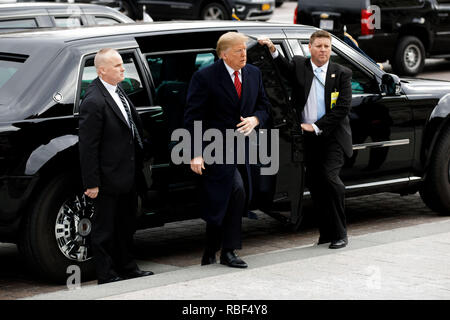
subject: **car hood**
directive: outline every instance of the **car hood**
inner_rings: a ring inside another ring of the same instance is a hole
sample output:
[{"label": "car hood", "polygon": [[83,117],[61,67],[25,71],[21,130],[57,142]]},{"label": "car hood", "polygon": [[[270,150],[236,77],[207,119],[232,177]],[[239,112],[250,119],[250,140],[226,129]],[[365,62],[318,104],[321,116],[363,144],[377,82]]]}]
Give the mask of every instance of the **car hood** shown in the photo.
[{"label": "car hood", "polygon": [[422,95],[425,97],[434,97],[439,99],[446,94],[450,93],[450,81],[438,80],[427,79],[417,78],[401,78],[401,85],[403,90],[407,96],[416,95]]}]

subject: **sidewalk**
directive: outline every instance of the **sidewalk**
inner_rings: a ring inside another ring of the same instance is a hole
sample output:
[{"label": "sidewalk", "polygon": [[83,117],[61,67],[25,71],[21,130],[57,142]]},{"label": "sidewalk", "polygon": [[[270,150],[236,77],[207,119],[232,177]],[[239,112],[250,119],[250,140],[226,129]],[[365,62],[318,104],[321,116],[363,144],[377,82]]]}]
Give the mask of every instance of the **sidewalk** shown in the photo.
[{"label": "sidewalk", "polygon": [[251,255],[243,257],[249,265],[248,269],[234,269],[217,264],[202,267],[198,265],[182,269],[162,270],[161,265],[149,264],[140,264],[141,268],[162,272],[153,276],[97,286],[93,285],[74,290],[66,290],[32,297],[33,300],[50,299],[113,299],[128,300],[132,299],[189,300],[241,299],[252,300],[269,299],[446,299],[450,298],[450,221],[443,221],[373,233],[349,238],[349,246],[343,249],[335,250],[328,249],[328,244],[318,246],[314,244],[262,254]]}]

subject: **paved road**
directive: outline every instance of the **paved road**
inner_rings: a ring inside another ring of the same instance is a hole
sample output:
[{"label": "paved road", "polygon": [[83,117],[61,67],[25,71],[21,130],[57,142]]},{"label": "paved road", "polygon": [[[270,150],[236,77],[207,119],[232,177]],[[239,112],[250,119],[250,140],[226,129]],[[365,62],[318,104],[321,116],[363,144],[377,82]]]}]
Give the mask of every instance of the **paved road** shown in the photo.
[{"label": "paved road", "polygon": [[[135,239],[135,253],[142,268],[148,268],[158,273],[172,272],[199,264],[203,246],[203,237],[204,223],[200,219],[168,224],[164,227],[145,230],[137,232]],[[440,216],[426,208],[417,194],[404,197],[385,193],[377,195],[353,198],[347,201],[348,209],[349,233],[352,237],[356,236],[369,235],[374,232],[393,230],[403,227],[419,225],[433,222],[448,222],[450,218]],[[297,247],[310,245],[316,241],[318,236],[312,216],[299,233],[294,233],[286,229],[278,222],[263,214],[258,214],[258,220],[245,219],[243,227],[244,237],[244,247],[239,254],[244,257],[259,254],[264,254],[278,250],[286,250]],[[37,281],[25,267],[15,245],[0,243],[0,299],[14,299],[34,296],[38,294],[60,290],[65,288]],[[428,60],[424,72],[419,77],[450,80],[450,62],[445,60]],[[287,1],[276,13],[272,20],[281,22],[292,21],[294,3]],[[90,282],[82,285],[91,285],[96,282]],[[385,64],[387,71],[389,71],[389,65]]]},{"label": "paved road", "polygon": [[[54,293],[35,296],[31,299],[82,300],[100,299],[117,300],[214,300],[219,299],[228,300],[234,303],[239,299],[251,300],[258,305],[258,300],[357,299],[416,300],[427,300],[431,299],[448,300],[450,296],[450,272],[448,268],[450,257],[448,250],[450,243],[450,220],[406,227],[359,236],[350,236],[350,245],[341,250],[329,250],[326,245],[308,245],[247,256],[248,269],[235,269],[216,264],[202,267],[198,265],[145,278],[119,282],[101,286],[85,286],[76,290],[64,290]],[[181,315],[175,310],[171,310],[170,316]],[[225,308],[217,310],[221,313],[227,313]]]},{"label": "paved road", "polygon": [[[189,268],[199,264],[204,244],[204,222],[198,219],[168,224],[163,227],[137,231],[135,238],[135,254],[141,268],[151,270],[157,274],[161,274]],[[348,231],[350,237],[369,235],[375,232],[394,230],[406,227],[423,225],[429,223],[450,222],[450,217],[439,216],[425,207],[418,194],[402,197],[398,195],[385,193],[381,194],[347,199]],[[295,233],[285,228],[277,221],[265,215],[260,213],[257,220],[244,219],[243,228],[243,249],[239,252],[239,256],[246,257],[261,254],[269,254],[274,251],[289,250],[293,248],[312,245],[317,241],[318,235],[313,212],[307,207],[308,218],[299,233]],[[0,299],[15,299],[36,296],[34,295],[66,289],[65,287],[48,284],[36,280],[24,266],[16,247],[10,244],[0,244]],[[82,286],[94,286],[95,282],[82,283]]]}]

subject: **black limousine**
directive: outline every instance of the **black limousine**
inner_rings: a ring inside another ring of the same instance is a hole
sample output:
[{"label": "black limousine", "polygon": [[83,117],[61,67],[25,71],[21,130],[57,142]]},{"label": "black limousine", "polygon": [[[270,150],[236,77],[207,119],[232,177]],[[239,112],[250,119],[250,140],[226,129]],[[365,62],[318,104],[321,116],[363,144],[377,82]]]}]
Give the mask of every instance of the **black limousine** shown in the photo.
[{"label": "black limousine", "polygon": [[[296,113],[290,99],[292,89],[275,67],[267,48],[258,45],[255,39],[260,36],[269,36],[282,54],[287,57],[309,54],[307,44],[310,34],[318,29],[309,26],[239,22],[175,22],[93,27],[77,29],[13,33],[0,35],[0,241],[17,243],[28,262],[38,274],[55,281],[65,281],[67,265],[78,264],[88,278],[93,267],[89,242],[93,211],[91,202],[83,196],[79,166],[77,126],[78,108],[88,85],[96,76],[93,57],[101,47],[114,47],[122,54],[127,76],[122,85],[142,116],[147,144],[144,172],[149,190],[139,198],[139,228],[147,228],[178,220],[199,217],[194,176],[187,165],[176,165],[170,161],[171,131],[182,126],[184,105],[189,81],[195,71],[214,62],[217,58],[214,50],[218,36],[230,30],[239,31],[249,36],[248,61],[261,68],[266,91],[271,103],[272,128],[279,130],[280,167],[277,175],[258,177],[252,207],[275,217],[297,229],[302,219],[302,204],[309,195],[303,184],[303,141]],[[387,73],[337,38],[333,38],[332,60],[352,69],[353,102],[350,115],[353,138],[354,155],[347,159],[341,175],[347,189],[347,196],[385,192],[407,194],[419,192],[427,205],[440,214],[450,214],[450,82],[418,79],[402,79]],[[289,213],[284,215],[275,213],[287,208]]]}]

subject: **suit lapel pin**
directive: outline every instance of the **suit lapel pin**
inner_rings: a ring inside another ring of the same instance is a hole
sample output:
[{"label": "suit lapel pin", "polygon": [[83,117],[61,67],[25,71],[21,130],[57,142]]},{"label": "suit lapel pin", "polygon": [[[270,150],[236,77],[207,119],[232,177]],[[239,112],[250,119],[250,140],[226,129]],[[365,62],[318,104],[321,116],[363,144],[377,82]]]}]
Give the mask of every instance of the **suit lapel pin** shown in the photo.
[{"label": "suit lapel pin", "polygon": [[331,78],[335,78],[335,74],[331,74]]}]

